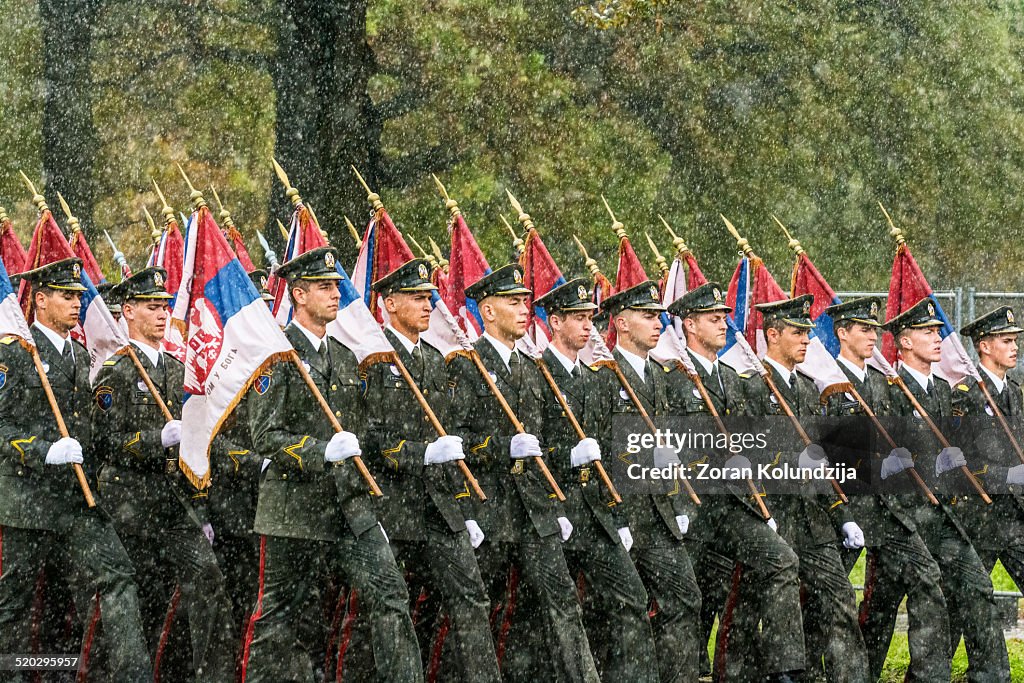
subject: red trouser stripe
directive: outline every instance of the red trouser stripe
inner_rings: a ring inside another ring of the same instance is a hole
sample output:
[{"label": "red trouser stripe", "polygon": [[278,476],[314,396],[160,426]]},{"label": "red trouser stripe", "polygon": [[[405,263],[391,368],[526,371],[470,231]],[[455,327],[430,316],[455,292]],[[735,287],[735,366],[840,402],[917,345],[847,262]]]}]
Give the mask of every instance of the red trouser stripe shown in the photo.
[{"label": "red trouser stripe", "polygon": [[505,611],[496,645],[496,651],[499,668],[502,662],[507,642],[508,634],[511,628],[512,620],[515,614],[517,599],[517,591],[519,579],[519,573],[517,568],[513,566],[509,573],[507,593],[507,601]]},{"label": "red trouser stripe", "polygon": [[262,614],[262,606],[264,590],[264,582],[266,555],[266,536],[260,535],[260,556],[258,578],[258,590],[256,604],[254,611],[250,617],[243,644],[241,675],[241,681],[244,683],[246,679],[248,661],[251,643],[253,638],[255,621],[259,619]]},{"label": "red trouser stripe", "polygon": [[877,555],[869,550],[867,554],[867,560],[865,570],[865,581],[862,601],[859,607],[858,620],[860,628],[863,628],[868,618],[871,608],[871,603],[875,589],[877,580]]},{"label": "red trouser stripe", "polygon": [[347,650],[350,644],[353,627],[354,622],[358,616],[358,593],[355,589],[350,589],[346,614],[343,622],[341,638],[338,651],[336,671],[336,683],[341,683],[343,679],[344,659]]},{"label": "red trouser stripe", "polygon": [[335,647],[338,642],[341,624],[345,611],[345,607],[347,600],[347,593],[344,587],[338,589],[338,595],[334,609],[329,634],[327,646],[325,650],[325,658],[323,664],[323,669],[325,680],[331,680],[330,673],[334,665],[335,657]]},{"label": "red trouser stripe", "polygon": [[450,627],[450,620],[448,615],[444,615],[435,637],[427,673],[426,683],[436,683],[439,672],[442,657],[443,649]]},{"label": "red trouser stripe", "polygon": [[88,678],[88,669],[91,651],[94,641],[97,628],[100,622],[101,615],[100,610],[100,596],[98,592],[94,596],[93,606],[84,637],[82,651],[82,655],[76,679],[76,683],[85,683]]},{"label": "red trouser stripe", "polygon": [[719,620],[719,626],[716,639],[715,658],[715,680],[721,683],[727,680],[726,674],[727,652],[731,627],[733,623],[735,609],[739,599],[739,595],[743,572],[742,565],[735,563],[730,589],[725,606]]},{"label": "red trouser stripe", "polygon": [[181,595],[180,585],[176,585],[175,589],[169,602],[168,607],[154,659],[154,683],[160,683],[161,678],[160,673],[160,668],[164,654],[176,614]]}]

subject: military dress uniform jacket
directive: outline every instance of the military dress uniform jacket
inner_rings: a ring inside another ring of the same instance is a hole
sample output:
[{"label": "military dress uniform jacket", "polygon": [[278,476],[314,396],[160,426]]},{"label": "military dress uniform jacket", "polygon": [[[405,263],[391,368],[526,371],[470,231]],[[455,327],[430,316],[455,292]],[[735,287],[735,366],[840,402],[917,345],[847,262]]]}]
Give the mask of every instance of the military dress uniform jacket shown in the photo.
[{"label": "military dress uniform jacket", "polygon": [[[129,356],[125,353],[105,361],[95,380],[91,413],[96,434],[95,442],[100,466],[98,491],[119,530],[137,534],[159,533],[166,525],[158,521],[164,514],[178,517],[182,508],[195,524],[200,524],[192,506],[192,494],[196,492],[178,468],[178,447],[166,449],[162,446],[161,435],[166,419]],[[136,354],[171,413],[180,416],[185,366],[171,355],[162,352],[156,368],[141,350]]]},{"label": "military dress uniform jacket", "polygon": [[[510,442],[516,431],[470,359],[460,355],[453,358],[449,366],[449,381],[452,393],[452,433],[462,437],[467,463],[488,498],[484,505],[471,502],[465,517],[476,519],[491,541],[519,541],[535,534],[544,537],[560,532],[557,518],[563,511],[532,459],[514,460],[509,457]],[[518,353],[513,354],[513,367],[508,369],[489,339],[482,337],[473,344],[485,367],[528,433],[541,438],[543,426],[543,379],[532,361]]]},{"label": "military dress uniform jacket", "polygon": [[[602,530],[616,543],[620,541],[617,530],[628,524],[621,506],[617,505],[602,483],[593,464],[580,467],[572,467],[570,451],[578,443],[579,438],[566,416],[559,401],[545,382],[543,438],[548,453],[547,462],[566,497],[565,505],[567,514],[574,526],[574,533],[585,534]],[[542,359],[573,413],[588,436],[596,436],[601,415],[596,414],[598,402],[595,394],[597,371],[580,362],[578,376],[571,375],[549,349],[543,353]],[[602,451],[602,458],[609,455]]]},{"label": "military dress uniform jacket", "polygon": [[[365,401],[368,429],[364,451],[377,465],[374,469],[385,496],[381,511],[382,521],[391,539],[425,541],[427,528],[460,532],[465,530],[465,521],[457,499],[470,496],[465,480],[454,463],[424,466],[424,454],[428,444],[439,437],[410,388],[393,363],[376,363],[367,369]],[[385,334],[442,425],[451,426],[446,361],[441,353],[421,339],[417,358],[413,356],[391,330],[385,330]]]},{"label": "military dress uniform jacket", "polygon": [[[0,338],[0,526],[63,531],[68,529],[73,518],[88,510],[71,466],[45,466],[50,445],[62,438],[31,356],[13,335]],[[78,342],[72,341],[73,359],[64,359],[44,334],[32,326],[33,338],[70,435],[82,444],[86,471],[91,479],[93,462],[91,444],[89,362],[88,351]]]},{"label": "military dress uniform jacket", "polygon": [[[297,368],[288,360],[275,364],[256,378],[247,396],[249,427],[257,457],[271,460],[261,479],[254,530],[258,534],[334,542],[348,535],[358,536],[378,523],[365,480],[350,460],[330,464],[324,460],[325,449],[334,432]],[[324,356],[314,348],[301,330],[291,324],[283,330],[344,430],[365,436],[365,417],[362,407],[362,384],[355,355],[334,339],[328,337]]]}]

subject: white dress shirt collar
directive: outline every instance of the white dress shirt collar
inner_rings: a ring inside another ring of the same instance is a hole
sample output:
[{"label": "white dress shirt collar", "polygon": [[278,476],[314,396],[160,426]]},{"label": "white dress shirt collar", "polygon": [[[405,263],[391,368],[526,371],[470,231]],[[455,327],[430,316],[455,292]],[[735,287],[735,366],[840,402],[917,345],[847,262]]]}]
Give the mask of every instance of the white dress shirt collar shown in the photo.
[{"label": "white dress shirt collar", "polygon": [[901,365],[927,393],[929,381],[930,383],[933,379],[933,373],[930,372],[926,375],[919,372],[912,368],[906,364]]},{"label": "white dress shirt collar", "polygon": [[573,373],[575,369],[579,367],[579,362],[578,355],[575,361],[571,360],[563,354],[552,344],[548,346],[548,347],[552,353],[569,374]]},{"label": "white dress shirt collar", "polygon": [[985,373],[995,388],[997,394],[1001,394],[1006,384],[1005,376],[1002,380],[991,371],[983,365],[978,365]]},{"label": "white dress shirt collar", "polygon": [[785,382],[787,386],[792,386],[791,381],[791,376],[794,372],[787,369],[774,360],[766,356],[763,361],[771,365],[772,372],[778,374],[781,379]]},{"label": "white dress shirt collar", "polygon": [[509,348],[507,345],[485,331],[482,336],[495,348],[506,367],[506,368],[510,370],[510,360],[515,350],[514,348]]},{"label": "white dress shirt collar", "polygon": [[326,341],[327,336],[326,333],[321,337],[316,336],[315,334],[293,319],[292,324],[304,334],[309,341],[314,350],[318,352]]},{"label": "white dress shirt collar", "polygon": [[620,346],[616,348],[622,355],[624,359],[628,362],[642,381],[646,382],[645,372],[647,359],[628,351]]},{"label": "white dress shirt collar", "polygon": [[[35,321],[32,325],[42,332],[46,338],[50,341],[59,354],[62,356],[66,345],[71,344],[71,339],[70,334],[63,338],[55,331],[50,328]],[[71,346],[72,356],[74,352],[73,345]]]},{"label": "white dress shirt collar", "polygon": [[398,338],[407,352],[412,355],[413,351],[419,346],[419,339],[415,343],[403,334],[398,331],[392,326],[390,324],[386,327],[392,334]]},{"label": "white dress shirt collar", "polygon": [[866,366],[862,368],[858,367],[849,360],[841,355],[836,358],[840,362],[854,374],[860,382],[864,382],[867,375],[867,370]]},{"label": "white dress shirt collar", "polygon": [[160,350],[152,347],[140,340],[132,339],[131,342],[136,348],[143,352],[154,367],[158,366],[160,354]]},{"label": "white dress shirt collar", "polygon": [[713,362],[702,355],[688,350],[690,357],[699,363],[709,375],[713,375],[715,371],[719,366],[719,361],[717,357]]}]

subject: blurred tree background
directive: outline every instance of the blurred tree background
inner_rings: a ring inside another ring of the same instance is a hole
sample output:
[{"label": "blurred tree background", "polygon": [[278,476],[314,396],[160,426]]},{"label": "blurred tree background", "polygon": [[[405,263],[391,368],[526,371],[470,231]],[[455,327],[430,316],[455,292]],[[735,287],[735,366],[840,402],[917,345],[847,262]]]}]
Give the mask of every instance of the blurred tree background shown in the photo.
[{"label": "blurred tree background", "polygon": [[877,201],[889,207],[935,287],[1021,288],[1024,144],[1024,7],[1020,2],[938,3],[919,0],[762,3],[744,0],[527,0],[0,0],[0,198],[26,243],[35,217],[17,169],[68,197],[108,274],[116,271],[100,230],[107,229],[137,268],[151,240],[140,207],[159,208],[149,179],[157,179],[176,210],[187,211],[187,194],[174,165],[180,162],[197,185],[216,187],[257,258],[256,228],[278,241],[275,219],[287,220],[289,208],[269,162],[276,155],[351,265],[355,247],[344,228],[343,215],[364,226],[370,209],[348,165],[355,164],[383,199],[402,231],[446,245],[445,212],[429,174],[437,173],[461,207],[494,265],[513,257],[501,215],[516,223],[504,190],[517,195],[567,273],[584,274],[570,236],[578,234],[608,274],[614,274],[615,240],[599,196],[604,193],[654,275],[644,230],[670,255],[670,241],[656,216],[661,213],[694,250],[708,276],[727,281],[737,254],[717,214],[724,213],[741,229],[785,285],[792,259],[771,215],[787,224],[838,289],[885,288],[893,249]]}]

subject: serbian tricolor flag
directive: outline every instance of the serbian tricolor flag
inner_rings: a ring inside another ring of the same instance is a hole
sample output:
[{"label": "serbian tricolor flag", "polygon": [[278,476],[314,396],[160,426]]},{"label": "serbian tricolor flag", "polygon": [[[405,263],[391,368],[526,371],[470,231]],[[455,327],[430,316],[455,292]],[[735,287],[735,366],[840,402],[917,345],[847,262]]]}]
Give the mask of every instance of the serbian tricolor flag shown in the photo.
[{"label": "serbian tricolor flag", "polygon": [[[526,236],[523,252],[519,260],[524,270],[524,286],[532,290],[532,299],[535,300],[544,296],[557,287],[566,283],[566,279],[550,254],[536,229],[530,229]],[[550,339],[551,333],[547,323],[547,313],[543,308],[533,309],[532,304],[527,330],[538,351],[542,352]]]},{"label": "serbian tricolor flag", "polygon": [[[934,304],[936,317],[944,323],[939,331],[941,339],[941,357],[936,371],[939,376],[954,384],[969,375],[974,376],[975,371],[959,338],[922,272],[912,255],[907,244],[902,242],[897,247],[893,264],[886,310],[886,319],[890,320],[911,307],[922,299],[927,298]],[[883,336],[883,354],[889,363],[894,364],[898,358],[894,337],[886,331]]]},{"label": "serbian tricolor flag", "polygon": [[73,232],[70,245],[75,255],[83,261],[83,267],[85,271],[94,284],[99,284],[106,281],[98,263],[86,239],[84,234],[80,228],[75,228]]},{"label": "serbian tricolor flag", "polygon": [[204,488],[210,480],[209,447],[222,422],[232,411],[251,381],[268,362],[283,358],[292,348],[249,278],[207,207],[203,206],[192,216],[186,229],[185,254],[181,281],[170,323],[177,327],[186,341],[184,389],[182,421],[190,427],[183,431],[179,458],[182,470],[197,488]]},{"label": "serbian tricolor flag", "polygon": [[[82,296],[78,325],[72,332],[73,337],[85,345],[90,357],[90,380],[94,379],[104,361],[126,346],[129,342],[123,328],[114,320],[86,271],[82,269],[81,282],[86,289]],[[32,270],[53,262],[76,257],[48,208],[41,215],[34,231],[28,252],[26,270]],[[25,319],[30,323],[34,320],[30,283],[26,280],[21,280],[19,292],[19,300]]]},{"label": "serbian tricolor flag", "polygon": [[465,289],[492,271],[487,260],[472,234],[462,215],[458,214],[451,219],[448,230],[451,238],[450,263],[448,277],[441,295],[448,309],[454,315],[459,326],[468,339],[474,340],[482,334],[483,326],[477,307],[476,301],[465,296]]},{"label": "serbian tricolor flag", "polygon": [[19,273],[26,269],[28,256],[26,251],[14,231],[11,220],[5,213],[0,221],[0,258],[6,265],[8,273],[13,274]]},{"label": "serbian tricolor flag", "polygon": [[415,257],[413,253],[383,207],[374,212],[366,228],[353,272],[353,283],[357,291],[363,296],[364,302],[378,322],[385,323],[379,296],[374,296],[371,284]]},{"label": "serbian tricolor flag", "polygon": [[34,345],[34,341],[18,301],[18,298],[12,287],[3,259],[0,257],[0,335],[12,334],[17,336],[29,345]]}]

